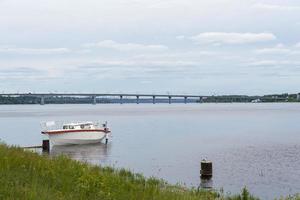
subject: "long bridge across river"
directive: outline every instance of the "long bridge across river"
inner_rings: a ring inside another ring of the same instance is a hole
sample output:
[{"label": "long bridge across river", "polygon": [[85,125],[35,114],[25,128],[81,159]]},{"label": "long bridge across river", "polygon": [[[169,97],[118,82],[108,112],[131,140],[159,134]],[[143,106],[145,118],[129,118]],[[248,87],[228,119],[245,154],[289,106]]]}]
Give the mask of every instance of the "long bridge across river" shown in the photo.
[{"label": "long bridge across river", "polygon": [[127,97],[134,98],[136,99],[136,103],[139,104],[141,98],[152,98],[152,102],[153,104],[157,103],[157,99],[159,98],[163,98],[168,99],[168,103],[170,104],[172,103],[172,99],[182,99],[184,103],[187,103],[189,98],[196,99],[198,100],[194,102],[199,102],[200,104],[205,96],[198,95],[176,94],[144,94],[124,93],[0,93],[0,96],[13,97],[19,96],[26,97],[35,97],[40,98],[40,104],[43,105],[45,104],[45,100],[46,98],[55,97],[91,97],[92,101],[92,105],[97,103],[97,97],[110,97],[119,98],[119,101],[122,105],[124,102],[124,98]]}]

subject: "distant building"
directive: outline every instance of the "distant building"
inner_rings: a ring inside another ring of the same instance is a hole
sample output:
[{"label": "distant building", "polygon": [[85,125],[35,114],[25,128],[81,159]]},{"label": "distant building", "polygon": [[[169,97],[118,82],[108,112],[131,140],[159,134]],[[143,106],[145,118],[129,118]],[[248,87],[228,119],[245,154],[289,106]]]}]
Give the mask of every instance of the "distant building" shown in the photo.
[{"label": "distant building", "polygon": [[297,96],[297,100],[300,101],[300,93],[298,93]]}]

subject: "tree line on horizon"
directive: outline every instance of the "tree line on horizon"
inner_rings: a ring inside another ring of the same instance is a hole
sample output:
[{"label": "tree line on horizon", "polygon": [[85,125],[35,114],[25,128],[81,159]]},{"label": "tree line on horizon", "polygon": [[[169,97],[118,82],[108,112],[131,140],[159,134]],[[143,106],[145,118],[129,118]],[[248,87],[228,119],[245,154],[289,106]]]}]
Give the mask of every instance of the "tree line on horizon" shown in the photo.
[{"label": "tree line on horizon", "polygon": [[[201,101],[197,99],[189,98],[187,103],[197,102],[201,103],[232,103],[236,102],[245,103],[256,102],[254,103],[265,102],[300,102],[299,94],[291,94],[286,93],[282,94],[274,94],[258,96],[238,95],[231,95],[207,96],[201,99]],[[93,101],[92,97],[72,97],[54,96],[45,98],[45,103],[48,104],[91,104]],[[41,104],[41,98],[33,96],[0,96],[0,104]],[[106,98],[102,97],[96,99],[96,102],[100,104],[116,103],[120,103],[120,99],[116,98]],[[136,103],[136,98],[123,98],[122,103]],[[142,98],[138,101],[141,103],[152,103],[152,98]],[[167,103],[169,99],[163,98],[157,98],[155,103]],[[173,98],[172,101],[174,103],[184,103],[184,99],[180,98]]]}]

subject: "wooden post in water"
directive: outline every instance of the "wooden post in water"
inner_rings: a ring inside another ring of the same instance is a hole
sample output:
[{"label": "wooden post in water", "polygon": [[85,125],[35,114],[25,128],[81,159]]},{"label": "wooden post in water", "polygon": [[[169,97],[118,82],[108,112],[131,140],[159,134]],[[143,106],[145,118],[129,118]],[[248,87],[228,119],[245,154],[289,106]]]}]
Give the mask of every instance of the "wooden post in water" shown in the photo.
[{"label": "wooden post in water", "polygon": [[201,165],[200,176],[201,180],[200,185],[199,187],[205,189],[209,189],[213,187],[213,183],[212,178],[213,173],[212,162],[207,160],[203,159],[200,164]]},{"label": "wooden post in water", "polygon": [[42,148],[43,152],[49,152],[50,148],[49,140],[43,140],[42,143]]},{"label": "wooden post in water", "polygon": [[207,160],[203,159],[200,164],[201,165],[200,176],[201,174],[201,179],[210,179],[213,175],[213,173],[212,162]]}]

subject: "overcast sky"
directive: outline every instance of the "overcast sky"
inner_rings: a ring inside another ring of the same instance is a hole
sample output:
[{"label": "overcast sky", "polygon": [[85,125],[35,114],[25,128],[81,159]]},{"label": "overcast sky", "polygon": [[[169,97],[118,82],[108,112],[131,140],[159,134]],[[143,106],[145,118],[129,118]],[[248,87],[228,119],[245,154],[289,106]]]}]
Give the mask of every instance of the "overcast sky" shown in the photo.
[{"label": "overcast sky", "polygon": [[236,94],[293,93],[300,92],[300,0],[79,0],[0,0],[0,92],[102,92],[193,93],[205,95],[218,94]]}]

